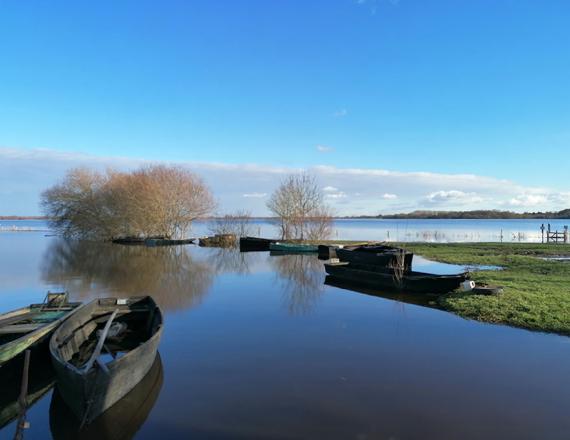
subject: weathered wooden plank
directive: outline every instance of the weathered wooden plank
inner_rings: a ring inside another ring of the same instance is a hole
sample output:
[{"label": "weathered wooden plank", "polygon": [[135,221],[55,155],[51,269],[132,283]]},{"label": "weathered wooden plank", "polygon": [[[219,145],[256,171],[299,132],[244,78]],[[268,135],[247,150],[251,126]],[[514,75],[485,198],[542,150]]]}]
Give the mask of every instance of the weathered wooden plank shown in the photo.
[{"label": "weathered wooden plank", "polygon": [[0,328],[0,335],[11,334],[19,334],[28,333],[37,329],[44,324],[38,323],[40,324],[15,324],[7,326]]}]

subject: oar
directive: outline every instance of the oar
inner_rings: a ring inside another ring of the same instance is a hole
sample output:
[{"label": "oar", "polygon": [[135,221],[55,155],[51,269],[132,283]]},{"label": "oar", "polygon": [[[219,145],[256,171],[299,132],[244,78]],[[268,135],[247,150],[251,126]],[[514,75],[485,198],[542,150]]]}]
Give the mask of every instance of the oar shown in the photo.
[{"label": "oar", "polygon": [[[108,333],[111,325],[114,319],[119,311],[120,310],[116,308],[108,320],[99,338],[96,346],[89,360],[81,370],[82,372],[86,372],[90,370],[93,364],[99,356]],[[104,369],[102,370],[107,370],[106,366],[103,363],[99,362],[97,363]]]}]

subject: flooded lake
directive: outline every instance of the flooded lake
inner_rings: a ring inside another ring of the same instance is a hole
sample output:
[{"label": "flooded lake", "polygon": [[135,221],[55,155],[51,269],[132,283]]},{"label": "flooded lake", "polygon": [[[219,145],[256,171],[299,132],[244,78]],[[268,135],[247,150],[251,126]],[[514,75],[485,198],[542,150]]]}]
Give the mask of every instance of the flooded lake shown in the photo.
[{"label": "flooded lake", "polygon": [[[0,237],[0,312],[41,301],[47,291],[68,290],[72,300],[84,301],[103,296],[152,295],[164,311],[165,325],[157,361],[143,382],[92,426],[82,438],[198,439],[412,439],[570,439],[570,338],[468,321],[402,295],[386,297],[348,290],[325,281],[324,265],[314,256],[269,256],[268,252],[252,253],[187,246],[149,248],[85,242],[67,242],[40,232],[1,232]],[[54,387],[48,361],[40,352],[32,363],[30,391],[35,390],[37,402],[28,410],[29,427],[24,439],[73,438],[78,427]],[[3,381],[0,417],[9,414],[8,389],[18,383]],[[0,430],[0,438],[11,439],[16,429],[14,420]],[[425,269],[431,263],[420,260],[415,269]]]},{"label": "flooded lake", "polygon": [[[541,243],[542,238],[540,226],[550,224],[552,230],[563,231],[564,226],[570,225],[570,219],[490,219],[486,220],[470,219],[441,219],[437,220],[421,219],[398,220],[386,219],[334,219],[333,238],[344,240],[363,240],[417,242],[531,242]],[[30,230],[45,231],[50,232],[46,221],[29,220],[18,221],[8,220],[0,220],[0,233],[15,230],[25,231]],[[252,219],[250,227],[252,235],[272,238],[277,236],[278,232],[275,222],[270,219]],[[212,221],[195,221],[190,236],[197,237],[212,234]]]}]

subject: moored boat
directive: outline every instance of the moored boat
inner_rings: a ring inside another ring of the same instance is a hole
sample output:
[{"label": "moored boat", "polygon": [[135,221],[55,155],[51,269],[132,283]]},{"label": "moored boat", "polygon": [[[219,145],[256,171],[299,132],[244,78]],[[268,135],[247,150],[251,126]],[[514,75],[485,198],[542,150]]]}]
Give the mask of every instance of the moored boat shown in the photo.
[{"label": "moored boat", "polygon": [[341,262],[335,263],[325,264],[325,269],[328,274],[336,278],[349,282],[363,285],[380,290],[386,290],[399,291],[413,293],[422,293],[441,294],[450,292],[459,288],[461,284],[468,278],[469,274],[465,273],[453,275],[440,275],[411,271],[398,271],[391,269],[380,270],[375,266],[352,263]]},{"label": "moored boat", "polygon": [[314,245],[299,243],[292,243],[274,242],[276,243],[271,243],[269,247],[270,251],[274,252],[291,253],[318,253],[318,246]]},{"label": "moored boat", "polygon": [[35,304],[0,315],[0,367],[4,364],[25,350],[45,340],[69,315],[77,309],[80,303],[68,303],[68,293],[63,293],[48,293],[43,303]]},{"label": "moored boat", "polygon": [[71,439],[92,440],[125,440],[134,438],[137,433],[146,420],[154,405],[160,393],[163,382],[163,369],[159,352],[149,371],[136,386],[104,413],[90,424],[82,427],[81,422],[70,409],[63,399],[57,386],[53,392],[49,410],[51,435],[55,440],[67,440]]},{"label": "moored boat", "polygon": [[83,306],[57,329],[50,341],[50,350],[52,361],[58,379],[58,389],[66,403],[83,425],[92,421],[99,415],[104,412],[134,388],[148,372],[154,361],[162,332],[163,323],[161,311],[150,296],[123,299],[109,298],[97,299]]},{"label": "moored boat", "polygon": [[278,240],[255,237],[251,237],[247,236],[245,237],[241,237],[239,242],[240,246],[240,252],[269,251],[270,243],[274,243]]},{"label": "moored boat", "polygon": [[406,250],[385,245],[361,245],[357,246],[349,246],[342,248],[336,250],[337,257],[342,261],[346,262],[372,265],[385,268],[398,267],[403,265],[403,269],[407,271],[411,270],[413,257],[413,253]]},{"label": "moored boat", "polygon": [[158,246],[184,245],[194,243],[195,239],[194,238],[182,239],[177,239],[155,238],[149,238],[144,241],[144,244],[151,247]]}]

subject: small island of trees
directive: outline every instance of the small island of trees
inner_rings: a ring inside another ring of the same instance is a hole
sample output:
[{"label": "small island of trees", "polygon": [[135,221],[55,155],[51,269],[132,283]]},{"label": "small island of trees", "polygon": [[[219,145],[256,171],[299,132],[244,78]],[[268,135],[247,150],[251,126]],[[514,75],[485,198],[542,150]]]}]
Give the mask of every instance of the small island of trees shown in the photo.
[{"label": "small island of trees", "polygon": [[43,192],[41,198],[41,205],[53,228],[66,236],[106,240],[124,237],[157,237],[172,238],[184,236],[193,221],[212,212],[215,206],[213,197],[209,189],[201,179],[193,173],[181,167],[174,166],[152,165],[130,172],[109,171],[101,173],[84,168],[71,169],[61,182]]},{"label": "small island of trees", "polygon": [[[110,170],[103,173],[84,168],[71,169],[61,181],[42,193],[41,204],[44,212],[53,228],[66,237],[100,240],[113,240],[121,238],[144,238],[159,237],[169,239],[185,237],[194,220],[210,216],[216,206],[211,191],[199,176],[184,168],[176,166],[152,165],[129,172],[122,172]],[[324,202],[324,196],[314,176],[303,173],[286,177],[268,200],[267,207],[277,217],[281,240],[316,240],[328,238],[332,233],[332,211]],[[244,236],[250,233],[249,223],[250,217],[245,211],[215,218],[211,230],[216,234],[232,234],[236,236]]]}]

